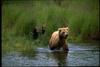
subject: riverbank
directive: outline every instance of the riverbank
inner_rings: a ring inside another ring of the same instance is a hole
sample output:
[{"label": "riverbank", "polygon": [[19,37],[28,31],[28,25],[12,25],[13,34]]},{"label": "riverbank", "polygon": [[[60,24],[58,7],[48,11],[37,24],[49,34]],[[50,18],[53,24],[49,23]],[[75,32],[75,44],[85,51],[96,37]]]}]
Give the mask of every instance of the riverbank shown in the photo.
[{"label": "riverbank", "polygon": [[[68,26],[69,28],[69,35],[67,40],[65,41],[72,42],[95,42],[100,40],[99,33],[100,35],[99,28],[99,0],[82,0],[84,1],[76,0],[64,0],[58,1],[52,0],[48,1],[48,0],[26,1],[14,1],[4,0],[2,4],[2,40],[2,53],[4,53],[12,51],[21,51],[34,50],[38,47],[47,47],[50,37],[52,33],[53,32],[57,30],[64,25]],[[37,38],[36,40],[31,37],[33,37],[31,33],[36,26],[45,26],[45,33]]]}]

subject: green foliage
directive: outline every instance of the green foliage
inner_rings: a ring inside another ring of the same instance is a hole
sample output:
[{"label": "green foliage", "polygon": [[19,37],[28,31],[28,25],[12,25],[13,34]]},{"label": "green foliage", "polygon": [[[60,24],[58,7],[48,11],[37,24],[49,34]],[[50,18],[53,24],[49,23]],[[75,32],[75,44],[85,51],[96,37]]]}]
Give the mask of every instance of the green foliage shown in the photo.
[{"label": "green foliage", "polygon": [[[76,42],[76,41],[80,42],[86,40],[96,39],[100,39],[99,36],[100,32],[99,31],[99,0],[64,0],[60,1],[54,0],[47,1],[49,0],[39,0],[35,1],[6,1],[6,2],[4,1],[2,5],[2,32],[3,50],[8,50],[6,51],[13,50],[24,50],[32,47],[32,46],[36,47],[37,46],[48,46],[48,44],[51,34],[60,27],[61,27],[66,24],[67,25],[69,26],[70,32],[68,39],[68,41],[72,42]],[[45,30],[46,30],[45,34],[40,36],[39,37],[37,40],[32,40],[32,36],[30,33],[35,26],[41,26],[44,25],[46,26]],[[22,38],[24,37],[25,39]],[[12,47],[9,47],[10,46]]]}]

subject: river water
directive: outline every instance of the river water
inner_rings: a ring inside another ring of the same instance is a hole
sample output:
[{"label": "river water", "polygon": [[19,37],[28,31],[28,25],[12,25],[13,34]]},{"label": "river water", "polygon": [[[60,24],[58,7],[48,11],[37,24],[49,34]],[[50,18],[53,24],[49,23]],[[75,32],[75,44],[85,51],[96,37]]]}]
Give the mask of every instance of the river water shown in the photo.
[{"label": "river water", "polygon": [[6,54],[2,56],[2,66],[100,66],[99,58],[100,60],[99,55],[100,54],[99,52],[100,50],[99,51],[99,47],[100,49],[99,44],[83,43],[70,43],[68,44],[69,48],[69,52],[67,53],[63,52],[62,50],[58,50],[54,51],[49,50],[49,48],[45,48],[41,47],[37,48],[37,50],[36,51],[22,52],[13,52]]}]

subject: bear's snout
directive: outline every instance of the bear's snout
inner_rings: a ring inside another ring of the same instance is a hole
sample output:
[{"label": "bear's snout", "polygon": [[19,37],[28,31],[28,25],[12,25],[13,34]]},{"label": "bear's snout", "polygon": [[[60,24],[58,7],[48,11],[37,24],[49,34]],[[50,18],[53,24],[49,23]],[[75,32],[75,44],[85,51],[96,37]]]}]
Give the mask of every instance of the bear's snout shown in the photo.
[{"label": "bear's snout", "polygon": [[64,32],[64,34],[65,40],[68,36],[68,33],[66,32]]},{"label": "bear's snout", "polygon": [[66,39],[68,36],[68,34],[66,34],[64,38]]},{"label": "bear's snout", "polygon": [[67,38],[68,37],[68,33],[65,37]]}]

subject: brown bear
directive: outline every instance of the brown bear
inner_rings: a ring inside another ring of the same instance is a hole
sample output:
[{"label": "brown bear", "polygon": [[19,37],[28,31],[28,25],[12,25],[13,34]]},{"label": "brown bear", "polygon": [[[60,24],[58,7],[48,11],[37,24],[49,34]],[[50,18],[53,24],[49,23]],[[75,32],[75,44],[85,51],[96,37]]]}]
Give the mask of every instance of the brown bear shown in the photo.
[{"label": "brown bear", "polygon": [[58,49],[60,49],[62,47],[64,51],[68,51],[69,49],[68,50],[68,45],[66,44],[66,40],[68,36],[69,28],[68,27],[64,27],[62,28],[58,28],[58,31],[53,32],[53,33],[49,41],[49,46],[51,50]]},{"label": "brown bear", "polygon": [[36,26],[32,31],[33,40],[34,39],[36,39],[41,35],[45,33],[45,26]]}]

